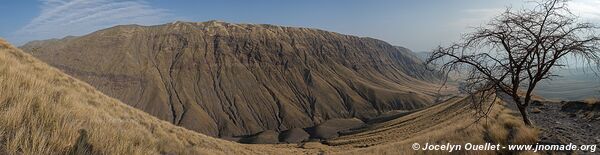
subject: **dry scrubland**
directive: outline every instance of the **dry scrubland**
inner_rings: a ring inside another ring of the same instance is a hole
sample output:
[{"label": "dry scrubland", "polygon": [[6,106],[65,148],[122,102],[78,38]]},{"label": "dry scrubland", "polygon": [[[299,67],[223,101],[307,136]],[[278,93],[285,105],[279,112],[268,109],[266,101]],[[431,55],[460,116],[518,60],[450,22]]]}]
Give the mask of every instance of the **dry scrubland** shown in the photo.
[{"label": "dry scrubland", "polygon": [[[294,153],[292,149],[280,149],[258,145],[243,145],[217,139],[196,133],[160,120],[134,108],[129,107],[115,99],[107,97],[90,86],[63,73],[56,69],[52,68],[6,43],[0,39],[0,154],[66,154],[73,150],[75,143],[80,140],[79,147],[92,145],[92,153],[107,154],[160,154],[164,153],[187,154],[265,154]],[[85,129],[88,135],[79,138],[79,129]]]},{"label": "dry scrubland", "polygon": [[[466,99],[455,98],[448,101],[391,121],[375,125],[351,135],[342,136],[328,142],[332,147],[313,142],[302,145],[244,145],[221,140],[196,133],[160,120],[104,95],[89,85],[64,74],[0,40],[0,154],[65,154],[77,151],[89,151],[100,154],[162,154],[166,153],[185,154],[315,154],[319,153],[360,154],[368,153],[375,154],[420,153],[424,152],[410,152],[410,145],[415,142],[424,143],[463,143],[467,142],[480,143],[489,142],[506,144],[533,143],[537,136],[537,131],[526,127],[501,103],[494,104],[500,107],[493,111],[491,117],[479,124],[473,124],[472,112]],[[81,129],[85,130],[86,134],[80,134]],[[484,152],[491,154],[495,152]]]},{"label": "dry scrubland", "polygon": [[[469,98],[454,98],[445,102],[388,122],[378,124],[366,129],[362,132],[355,134],[341,137],[328,142],[338,148],[332,152],[343,154],[395,154],[399,152],[403,154],[444,154],[448,152],[433,152],[413,151],[411,147],[412,143],[419,143],[423,147],[425,143],[444,144],[448,143],[455,144],[463,144],[467,143],[480,144],[488,142],[494,144],[533,144],[537,142],[538,130],[525,126],[519,118],[515,117],[517,114],[505,106],[503,102],[495,102],[493,106],[497,106],[490,113],[489,118],[482,119],[480,123],[472,123],[476,120],[473,116],[474,112],[470,107]],[[466,154],[495,154],[503,152],[490,152],[458,151],[453,153]],[[528,152],[517,152],[521,154]]]}]

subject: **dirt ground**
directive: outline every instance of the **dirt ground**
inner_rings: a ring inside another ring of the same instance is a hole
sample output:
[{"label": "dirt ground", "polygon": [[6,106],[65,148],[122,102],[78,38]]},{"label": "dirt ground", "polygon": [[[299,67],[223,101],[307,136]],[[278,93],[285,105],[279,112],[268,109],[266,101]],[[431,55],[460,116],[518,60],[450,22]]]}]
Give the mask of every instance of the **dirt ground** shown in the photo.
[{"label": "dirt ground", "polygon": [[[591,145],[600,143],[600,118],[583,118],[584,112],[566,112],[561,110],[563,103],[557,102],[543,102],[543,105],[535,104],[530,108],[530,117],[537,127],[541,128],[542,132],[540,139],[540,143],[561,144],[567,144],[572,143],[576,145]],[[533,113],[531,110],[538,108],[541,112],[537,113]],[[595,153],[599,153],[597,149]]]}]

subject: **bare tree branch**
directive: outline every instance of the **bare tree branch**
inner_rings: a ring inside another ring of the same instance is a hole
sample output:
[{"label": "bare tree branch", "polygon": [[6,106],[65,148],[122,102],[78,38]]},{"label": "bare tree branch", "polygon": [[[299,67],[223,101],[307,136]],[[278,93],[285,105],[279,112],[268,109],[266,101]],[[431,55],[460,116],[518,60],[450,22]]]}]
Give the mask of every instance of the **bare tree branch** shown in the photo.
[{"label": "bare tree branch", "polygon": [[466,34],[461,43],[456,43],[446,47],[438,46],[427,61],[428,65],[441,60],[440,69],[447,73],[453,71],[462,73],[464,80],[461,90],[479,98],[473,107],[485,114],[492,107],[484,108],[483,103],[489,97],[490,91],[505,93],[511,97],[521,113],[526,124],[533,125],[527,117],[527,108],[532,98],[533,93],[539,81],[549,79],[554,76],[551,70],[568,65],[566,56],[579,57],[590,66],[595,65],[600,70],[600,38],[596,33],[598,27],[591,23],[585,23],[579,22],[578,17],[571,13],[567,6],[567,0],[545,0],[537,2],[537,6],[532,9],[519,10],[515,11],[508,7],[505,12],[491,20],[487,25],[475,28],[474,32]]}]

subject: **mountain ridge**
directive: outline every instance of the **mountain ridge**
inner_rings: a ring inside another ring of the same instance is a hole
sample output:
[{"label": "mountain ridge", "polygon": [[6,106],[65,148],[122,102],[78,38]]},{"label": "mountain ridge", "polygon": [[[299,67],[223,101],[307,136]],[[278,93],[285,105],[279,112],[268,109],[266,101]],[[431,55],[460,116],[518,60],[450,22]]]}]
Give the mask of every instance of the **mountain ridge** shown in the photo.
[{"label": "mountain ridge", "polygon": [[414,110],[433,103],[437,93],[436,74],[426,70],[420,61],[407,58],[399,49],[380,40],[339,34],[318,29],[285,27],[271,25],[235,24],[213,21],[199,23],[179,22],[153,26],[124,25],[97,31],[87,35],[56,40],[31,42],[20,48],[65,72],[93,85],[106,94],[162,119],[198,132],[217,137],[248,135],[267,130],[285,131],[289,129],[310,127],[329,119],[340,118],[370,118],[390,110]]}]

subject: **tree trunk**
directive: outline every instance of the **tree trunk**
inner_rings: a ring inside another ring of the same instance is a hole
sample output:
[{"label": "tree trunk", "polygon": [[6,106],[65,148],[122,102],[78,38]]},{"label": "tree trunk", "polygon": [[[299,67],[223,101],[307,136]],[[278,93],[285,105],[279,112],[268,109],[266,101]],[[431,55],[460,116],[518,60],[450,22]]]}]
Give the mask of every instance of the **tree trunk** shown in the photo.
[{"label": "tree trunk", "polygon": [[527,108],[527,106],[518,106],[518,108],[521,114],[523,121],[527,126],[532,127],[533,127],[533,124],[528,117]]}]

